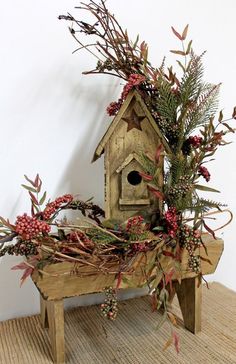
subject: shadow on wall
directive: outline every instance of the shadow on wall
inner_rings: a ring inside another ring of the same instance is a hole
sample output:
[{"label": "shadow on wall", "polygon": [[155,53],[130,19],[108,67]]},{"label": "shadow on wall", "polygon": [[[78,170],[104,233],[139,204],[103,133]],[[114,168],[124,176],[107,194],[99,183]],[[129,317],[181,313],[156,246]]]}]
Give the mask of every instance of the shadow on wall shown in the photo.
[{"label": "shadow on wall", "polygon": [[101,84],[94,84],[92,89],[77,87],[78,91],[73,92],[73,97],[76,102],[80,104],[80,108],[75,107],[78,113],[77,117],[78,123],[78,128],[73,132],[78,133],[78,142],[64,171],[63,176],[58,184],[57,189],[60,191],[68,191],[75,194],[79,194],[79,198],[83,200],[93,197],[95,202],[103,206],[104,194],[104,180],[103,176],[104,172],[103,161],[102,159],[92,164],[91,161],[96,147],[100,139],[105,132],[111,120],[106,113],[106,107],[111,101],[111,94],[117,92],[116,84],[101,87]]},{"label": "shadow on wall", "polygon": [[0,283],[1,291],[0,314],[0,321],[28,315],[30,314],[34,314],[39,312],[39,299],[38,292],[33,283],[31,279],[26,280],[22,287],[20,287],[20,279],[23,273],[23,270],[11,270],[11,268],[17,264],[22,261],[22,257],[8,256],[0,260]]}]

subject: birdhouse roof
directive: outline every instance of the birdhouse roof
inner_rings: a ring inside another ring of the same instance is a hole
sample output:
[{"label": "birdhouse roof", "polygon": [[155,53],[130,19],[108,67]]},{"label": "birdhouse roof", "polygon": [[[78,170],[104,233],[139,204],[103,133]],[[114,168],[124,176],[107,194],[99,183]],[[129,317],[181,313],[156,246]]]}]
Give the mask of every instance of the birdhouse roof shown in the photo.
[{"label": "birdhouse roof", "polygon": [[130,153],[120,166],[116,169],[116,172],[119,173],[128,165],[129,165],[131,161],[136,160],[141,166],[143,163],[141,159],[137,153],[133,152],[134,153]]},{"label": "birdhouse roof", "polygon": [[116,128],[118,124],[124,115],[127,109],[134,98],[138,101],[146,117],[154,130],[158,135],[163,145],[164,149],[168,151],[169,147],[154,119],[151,114],[142,98],[138,92],[134,89],[128,95],[126,99],[122,105],[120,109],[114,118],[106,132],[99,143],[96,149],[93,157],[92,162],[96,161],[103,153],[106,145]]}]

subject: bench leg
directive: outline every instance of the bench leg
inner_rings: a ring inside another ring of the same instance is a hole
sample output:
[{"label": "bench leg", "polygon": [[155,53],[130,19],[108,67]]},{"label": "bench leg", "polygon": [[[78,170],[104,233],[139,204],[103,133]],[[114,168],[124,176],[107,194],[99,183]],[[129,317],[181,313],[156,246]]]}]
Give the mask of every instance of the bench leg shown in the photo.
[{"label": "bench leg", "polygon": [[202,283],[200,277],[191,278],[183,279],[180,284],[176,285],[177,296],[178,298],[183,317],[184,324],[186,328],[190,331],[195,334],[201,331],[201,317],[202,295]]},{"label": "bench leg", "polygon": [[40,309],[41,319],[41,323],[43,328],[47,328],[49,327],[48,322],[47,305],[47,301],[43,299],[43,298],[40,294]]},{"label": "bench leg", "polygon": [[64,331],[64,309],[63,300],[56,301],[46,301],[46,310],[48,319],[49,329],[49,334],[51,342],[52,352],[53,359],[55,364],[60,364],[65,362],[65,354]]}]

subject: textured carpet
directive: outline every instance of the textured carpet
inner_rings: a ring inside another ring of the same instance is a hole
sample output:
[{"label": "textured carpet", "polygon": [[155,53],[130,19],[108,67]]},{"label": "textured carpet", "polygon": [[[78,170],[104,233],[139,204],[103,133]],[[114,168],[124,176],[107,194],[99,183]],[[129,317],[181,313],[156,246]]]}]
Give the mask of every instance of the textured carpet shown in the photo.
[{"label": "textured carpet", "polygon": [[[161,319],[161,315],[150,311],[149,297],[137,298],[119,303],[120,310],[116,322],[108,321],[101,317],[99,308],[95,306],[87,307],[79,307],[66,312],[65,319],[66,363],[75,364],[142,364],[165,363],[194,364],[203,363],[236,364],[236,293],[217,283],[212,283],[209,290],[203,286],[203,305],[202,332],[195,336],[184,329],[181,319],[177,331],[180,337],[180,354],[177,355],[173,347],[163,351],[163,347],[170,334],[170,326],[166,323],[157,331],[156,326]],[[0,364],[47,364],[52,363],[50,351],[50,345],[47,332],[41,329],[39,315],[7,321],[0,323]],[[176,313],[179,311],[175,300],[174,304]]]}]

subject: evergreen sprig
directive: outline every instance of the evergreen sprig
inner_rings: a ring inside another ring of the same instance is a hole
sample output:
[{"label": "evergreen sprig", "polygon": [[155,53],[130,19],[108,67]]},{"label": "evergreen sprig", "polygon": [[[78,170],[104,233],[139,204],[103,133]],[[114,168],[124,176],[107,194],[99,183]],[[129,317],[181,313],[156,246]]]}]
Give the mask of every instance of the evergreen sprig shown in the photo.
[{"label": "evergreen sprig", "polygon": [[179,91],[182,107],[188,107],[191,103],[195,103],[200,95],[199,96],[203,80],[204,68],[202,62],[202,55],[198,56],[191,52],[190,59],[188,66],[186,70],[183,74],[180,84]]},{"label": "evergreen sprig", "polygon": [[197,128],[203,125],[208,122],[210,118],[214,117],[218,108],[218,98],[220,85],[202,84],[199,90],[199,94],[196,101],[187,113],[185,131],[185,139]]},{"label": "evergreen sprig", "polygon": [[157,111],[160,115],[162,117],[166,120],[169,125],[172,125],[176,123],[177,116],[178,100],[176,96],[174,95],[171,84],[166,80],[162,77],[160,77],[158,83],[157,81],[157,86],[159,94],[159,97],[157,103]]},{"label": "evergreen sprig", "polygon": [[212,209],[212,208],[221,210],[222,207],[227,207],[227,205],[220,202],[218,202],[208,199],[203,198],[199,198],[195,201],[191,201],[193,202],[188,206],[186,206],[186,210],[190,210],[192,212],[198,211],[207,212]]}]

